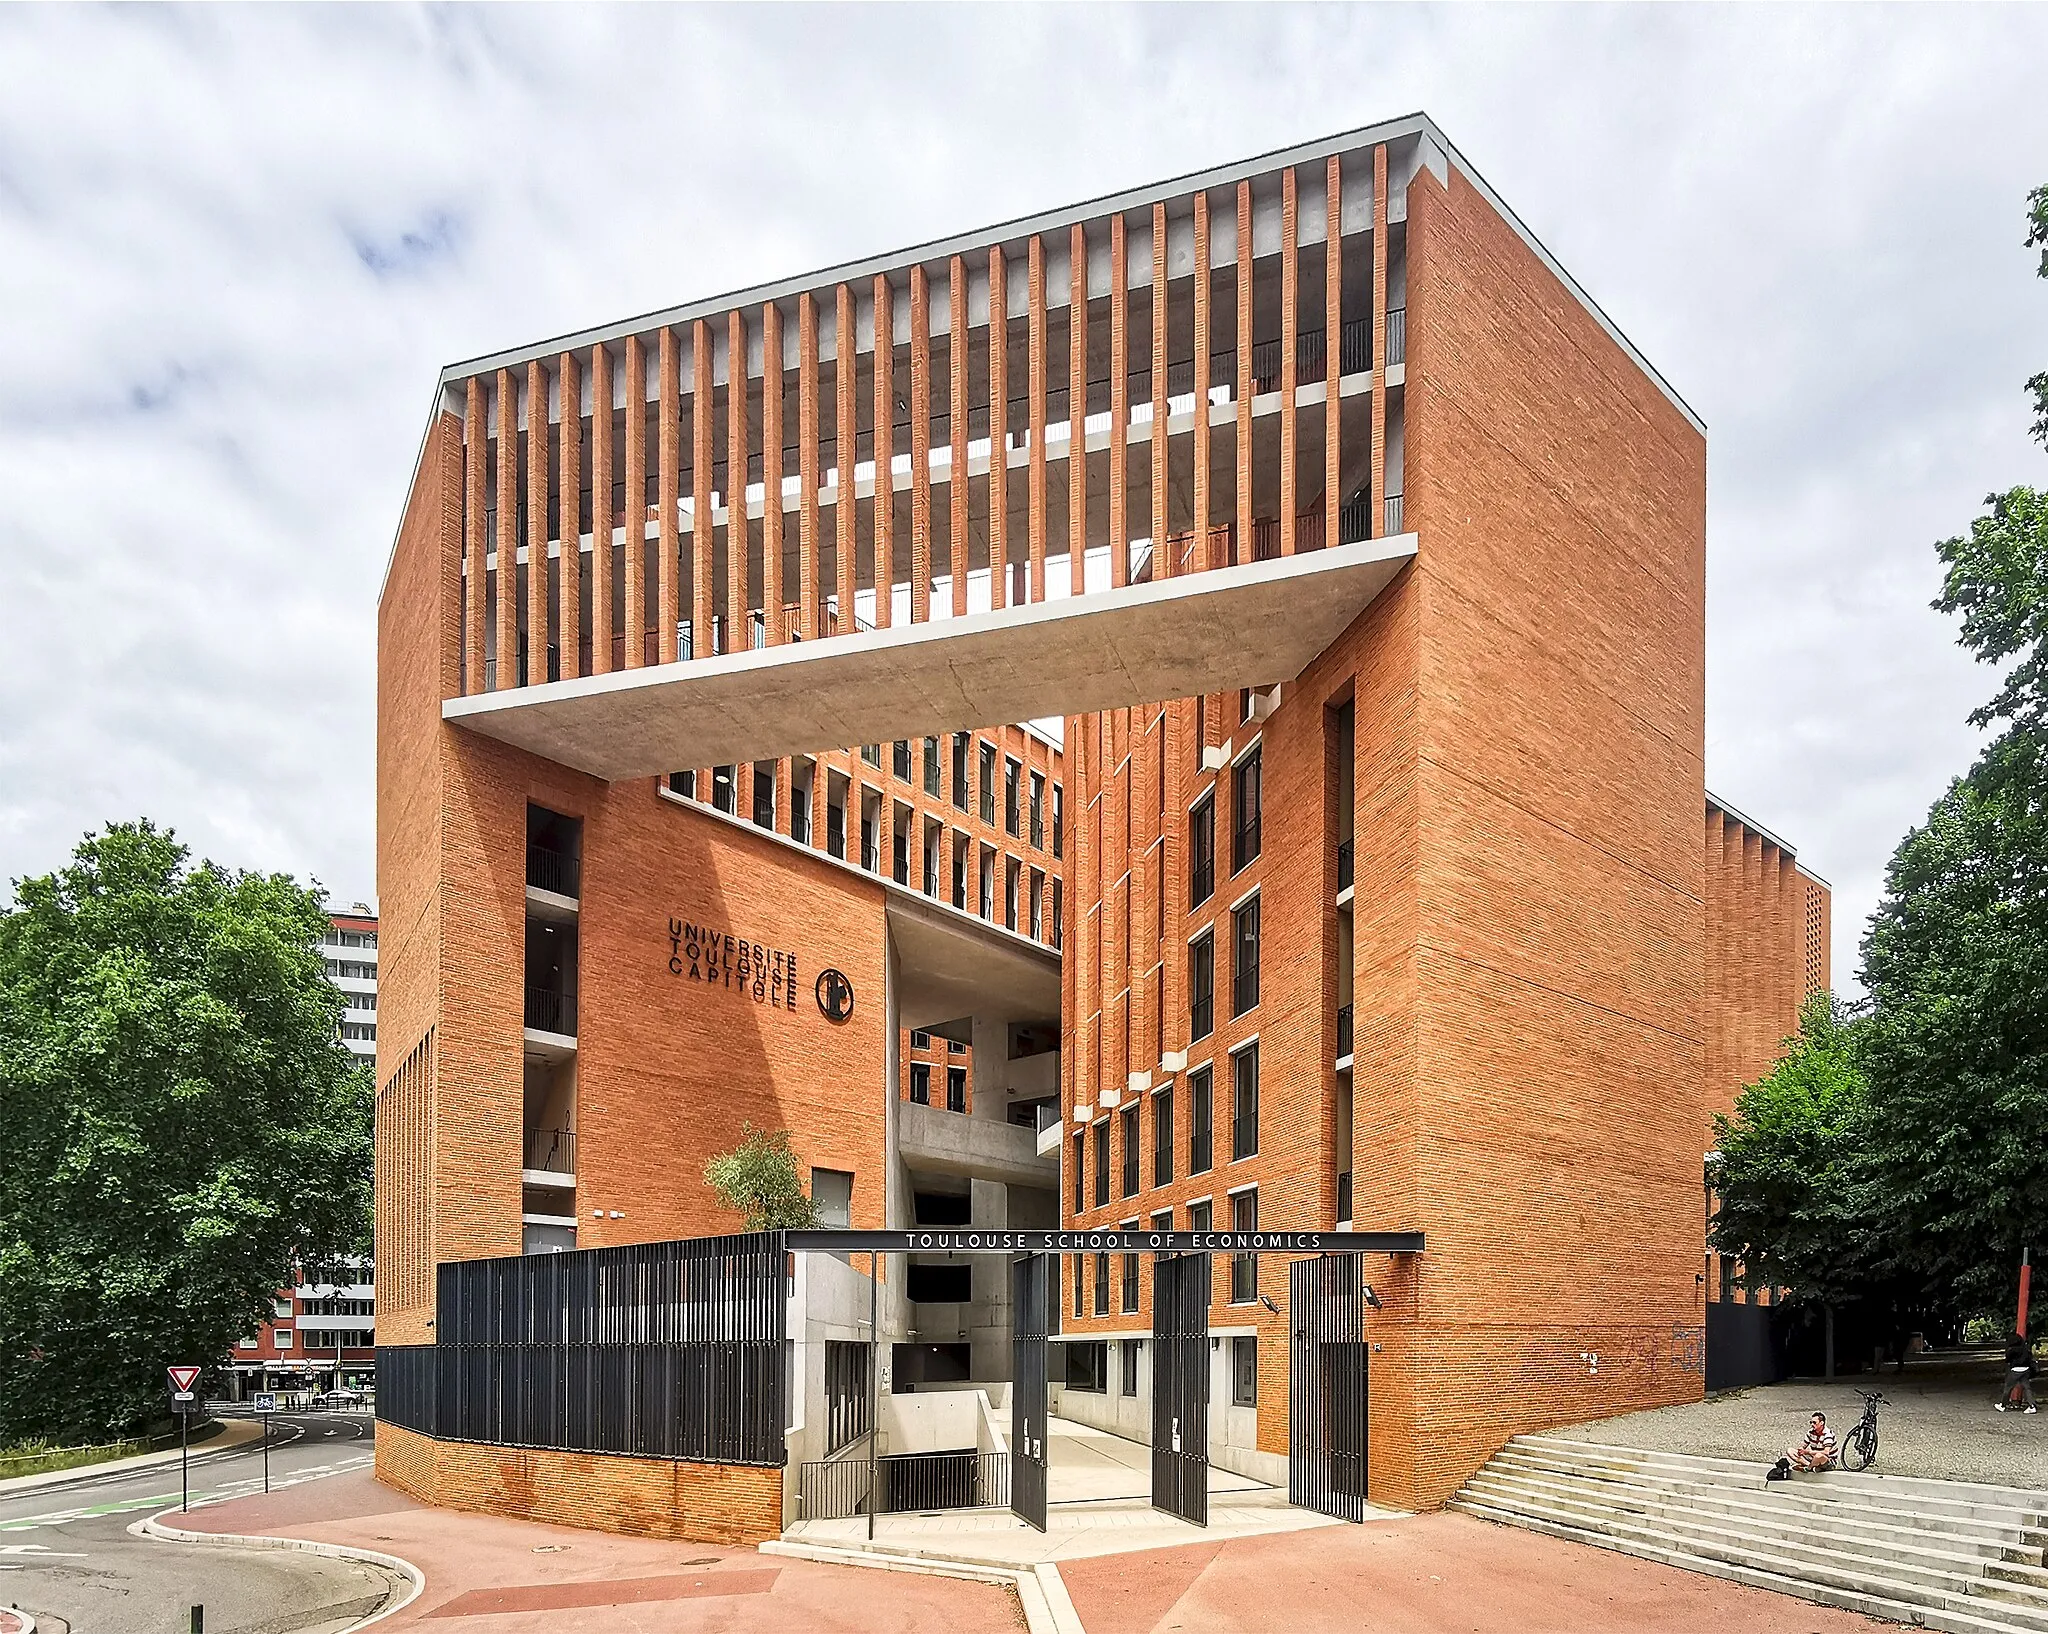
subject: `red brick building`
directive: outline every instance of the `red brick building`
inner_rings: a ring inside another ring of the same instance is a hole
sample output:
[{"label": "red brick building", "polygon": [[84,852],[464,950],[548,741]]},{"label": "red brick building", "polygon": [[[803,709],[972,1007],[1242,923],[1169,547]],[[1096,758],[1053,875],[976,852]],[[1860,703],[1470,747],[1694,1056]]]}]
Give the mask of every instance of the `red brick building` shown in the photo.
[{"label": "red brick building", "polygon": [[[378,1246],[387,1342],[430,1342],[436,1262],[729,1231],[701,1170],[749,1125],[788,1129],[826,1217],[857,1226],[1173,1223],[1423,1231],[1428,1252],[1372,1261],[1371,1496],[1404,1508],[1437,1504],[1511,1433],[1700,1393],[1705,1121],[1826,969],[1826,889],[1704,793],[1705,435],[1700,421],[1426,119],[1420,117],[444,371],[380,605]],[[446,1499],[562,1516],[574,1490],[608,1494],[586,1520],[749,1536],[774,1507],[759,1477],[641,1461],[455,1449],[392,1429],[379,1466]],[[1215,1266],[1213,1458],[1265,1475],[1286,1464],[1285,1275],[1272,1260]],[[1063,1293],[1062,1411],[1122,1426],[1145,1394],[1144,1335],[1151,1268],[1073,1259]],[[1008,1376],[1001,1292],[914,1260],[886,1310],[898,1385]],[[948,1111],[949,1039],[967,1046],[973,1075]],[[992,724],[1057,717],[1060,737]]]}]

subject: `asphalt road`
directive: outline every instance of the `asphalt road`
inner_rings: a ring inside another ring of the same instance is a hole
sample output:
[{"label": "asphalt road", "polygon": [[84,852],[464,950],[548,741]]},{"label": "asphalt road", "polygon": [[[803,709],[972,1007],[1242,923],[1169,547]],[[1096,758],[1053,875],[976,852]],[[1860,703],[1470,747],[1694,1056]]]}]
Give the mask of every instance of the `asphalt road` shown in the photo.
[{"label": "asphalt road", "polygon": [[[127,1529],[140,1516],[176,1507],[180,1499],[179,1465],[172,1462],[125,1473],[81,1471],[76,1478],[0,1498],[0,1603],[32,1611],[46,1634],[187,1634],[191,1606],[203,1605],[205,1634],[332,1634],[379,1607],[398,1585],[389,1574],[366,1565],[286,1551],[259,1551],[170,1542],[130,1535]],[[366,1413],[277,1414],[269,1454],[271,1488],[317,1479],[370,1464],[374,1422]],[[240,1496],[263,1488],[263,1458],[259,1443],[242,1448],[193,1453],[190,1463],[191,1500]]]}]

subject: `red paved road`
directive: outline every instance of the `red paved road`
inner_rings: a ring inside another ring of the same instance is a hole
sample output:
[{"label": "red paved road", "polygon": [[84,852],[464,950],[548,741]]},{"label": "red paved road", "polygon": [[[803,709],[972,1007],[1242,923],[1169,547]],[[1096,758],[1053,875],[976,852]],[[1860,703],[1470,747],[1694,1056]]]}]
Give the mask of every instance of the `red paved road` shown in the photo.
[{"label": "red paved road", "polygon": [[1063,1563],[1061,1573],[1088,1634],[1217,1634],[1270,1630],[1293,1634],[1465,1634],[1478,1630],[1539,1634],[1844,1634],[1887,1626],[1850,1613],[1455,1514],[1432,1514],[1394,1522],[1327,1528]]},{"label": "red paved road", "polygon": [[201,1509],[179,1523],[193,1530],[306,1538],[349,1544],[407,1558],[427,1575],[426,1593],[378,1630],[423,1624],[423,1634],[579,1634],[630,1629],[636,1634],[784,1634],[796,1629],[831,1634],[1020,1634],[1025,1625],[1017,1599],[1006,1589],[966,1581],[829,1565],[762,1555],[751,1549],[620,1537],[431,1508],[383,1487],[366,1470]]}]

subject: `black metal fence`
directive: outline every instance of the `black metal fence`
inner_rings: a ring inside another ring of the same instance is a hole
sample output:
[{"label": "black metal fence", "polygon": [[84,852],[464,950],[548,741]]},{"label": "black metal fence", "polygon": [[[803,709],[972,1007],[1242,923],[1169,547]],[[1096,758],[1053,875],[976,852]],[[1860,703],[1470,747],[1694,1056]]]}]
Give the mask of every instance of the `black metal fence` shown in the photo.
[{"label": "black metal fence", "polygon": [[964,1450],[890,1455],[876,1459],[871,1489],[869,1464],[865,1458],[804,1462],[799,1471],[799,1519],[809,1520],[842,1518],[869,1513],[870,1490],[877,1494],[876,1514],[905,1513],[1010,1505],[1010,1459],[1008,1453]]},{"label": "black metal fence", "polygon": [[436,1345],[379,1348],[379,1419],[443,1439],[777,1467],[785,1462],[785,1253],[777,1233],[743,1235],[442,1264],[438,1269]]},{"label": "black metal fence", "polygon": [[1368,1364],[1361,1269],[1356,1256],[1336,1255],[1294,1261],[1290,1266],[1289,1498],[1295,1505],[1352,1522],[1362,1521],[1367,1487]]}]

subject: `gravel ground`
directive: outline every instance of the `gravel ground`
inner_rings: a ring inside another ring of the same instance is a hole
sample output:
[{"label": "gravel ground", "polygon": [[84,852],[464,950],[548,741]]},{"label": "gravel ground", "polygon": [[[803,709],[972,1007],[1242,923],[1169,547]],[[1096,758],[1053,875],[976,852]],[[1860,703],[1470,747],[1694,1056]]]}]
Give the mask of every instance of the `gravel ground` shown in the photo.
[{"label": "gravel ground", "polygon": [[1630,1448],[1769,1461],[1804,1435],[1807,1416],[1818,1408],[1839,1437],[1859,1420],[1863,1406],[1855,1390],[1880,1388],[1890,1403],[1881,1409],[1879,1450],[1874,1472],[2048,1489],[2048,1389],[2037,1383],[2045,1408],[2037,1415],[1995,1412],[1991,1406],[2002,1366],[1994,1356],[1938,1354],[1910,1362],[1902,1374],[1886,1368],[1881,1375],[1846,1375],[1830,1384],[1808,1378],[1722,1394],[1696,1403],[1644,1411],[1561,1430],[1558,1435]]}]

